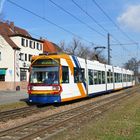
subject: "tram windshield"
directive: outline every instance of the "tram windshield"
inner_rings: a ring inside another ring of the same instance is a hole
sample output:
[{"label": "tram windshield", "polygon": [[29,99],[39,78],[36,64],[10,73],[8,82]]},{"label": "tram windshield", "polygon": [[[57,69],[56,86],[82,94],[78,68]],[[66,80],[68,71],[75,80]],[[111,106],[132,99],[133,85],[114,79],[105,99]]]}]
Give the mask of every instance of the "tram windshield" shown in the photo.
[{"label": "tram windshield", "polygon": [[46,66],[42,67],[41,65],[41,67],[37,66],[33,66],[35,67],[32,67],[30,75],[30,83],[34,83],[35,84],[37,83],[50,85],[55,84],[59,84],[59,66]]}]

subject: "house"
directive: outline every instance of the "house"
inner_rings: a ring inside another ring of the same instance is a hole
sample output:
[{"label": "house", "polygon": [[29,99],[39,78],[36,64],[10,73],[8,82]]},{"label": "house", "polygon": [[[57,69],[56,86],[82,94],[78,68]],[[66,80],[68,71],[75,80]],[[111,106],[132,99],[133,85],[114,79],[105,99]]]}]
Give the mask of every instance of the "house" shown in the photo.
[{"label": "house", "polygon": [[34,55],[37,55],[44,52],[57,52],[57,50],[53,44],[53,43],[50,42],[46,40],[38,39],[31,37],[31,36],[28,31],[25,30],[21,28],[15,26],[13,22],[7,22],[9,21],[5,22],[0,22],[0,90],[7,90],[16,89],[17,86],[21,88],[26,89],[27,85],[27,82],[29,78],[29,72],[28,72],[30,64],[31,57]]}]

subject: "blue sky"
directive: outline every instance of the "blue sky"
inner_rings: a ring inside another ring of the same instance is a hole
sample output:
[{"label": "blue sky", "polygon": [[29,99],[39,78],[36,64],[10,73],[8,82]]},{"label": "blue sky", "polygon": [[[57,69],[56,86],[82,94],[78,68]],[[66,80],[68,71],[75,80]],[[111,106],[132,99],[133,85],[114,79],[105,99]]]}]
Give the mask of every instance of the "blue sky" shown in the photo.
[{"label": "blue sky", "polygon": [[[111,44],[117,43],[113,38],[117,39],[120,43],[125,44],[129,43],[136,42],[140,43],[140,0],[95,0],[103,9],[108,15],[132,40],[129,39],[121,33],[107,17],[101,12],[99,8],[95,5],[94,0],[73,0],[81,7],[99,23],[103,27],[112,35],[111,40]],[[70,0],[51,0],[59,5],[79,19],[90,26],[90,27],[95,29],[97,32],[95,32],[87,27],[87,26],[78,21],[54,5],[51,1],[47,0],[9,0],[29,10],[46,19],[50,20],[50,21],[83,38],[88,41],[80,40],[85,44],[90,47],[89,41],[102,46],[107,46],[107,33],[101,28],[90,18],[85,14]],[[38,38],[39,37],[34,35],[42,36],[53,42],[57,44],[63,40],[67,43],[71,41],[74,36],[45,21],[39,18],[24,10],[17,7],[12,4],[7,0],[0,0],[0,11],[3,15],[5,20],[14,21],[15,25],[23,28],[29,31],[34,37]],[[111,61],[113,65],[118,65],[120,66],[132,57],[137,57],[139,60],[140,49],[137,45],[131,44],[133,45],[127,45],[123,46],[117,45],[111,45],[112,51],[111,53],[112,57]],[[106,57],[107,55],[107,48],[103,52]],[[97,33],[98,32],[105,36],[104,37]]]}]

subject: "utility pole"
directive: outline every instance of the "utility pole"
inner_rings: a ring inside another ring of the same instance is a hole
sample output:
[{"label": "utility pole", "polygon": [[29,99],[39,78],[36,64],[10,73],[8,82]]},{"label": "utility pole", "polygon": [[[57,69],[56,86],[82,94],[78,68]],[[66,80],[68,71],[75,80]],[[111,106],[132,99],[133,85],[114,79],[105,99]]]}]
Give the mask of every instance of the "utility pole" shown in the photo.
[{"label": "utility pole", "polygon": [[111,51],[110,46],[110,34],[108,32],[107,37],[108,49],[108,64],[109,66],[111,62],[110,61],[111,57],[110,52]]}]

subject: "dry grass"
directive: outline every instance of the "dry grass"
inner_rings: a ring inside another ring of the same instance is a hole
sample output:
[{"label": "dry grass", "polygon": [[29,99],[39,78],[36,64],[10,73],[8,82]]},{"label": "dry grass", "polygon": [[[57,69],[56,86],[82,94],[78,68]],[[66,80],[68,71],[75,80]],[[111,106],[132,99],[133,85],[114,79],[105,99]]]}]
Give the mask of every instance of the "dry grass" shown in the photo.
[{"label": "dry grass", "polygon": [[0,105],[0,112],[4,111],[11,110],[19,108],[28,106],[26,102],[16,102],[14,103],[6,104]]}]

